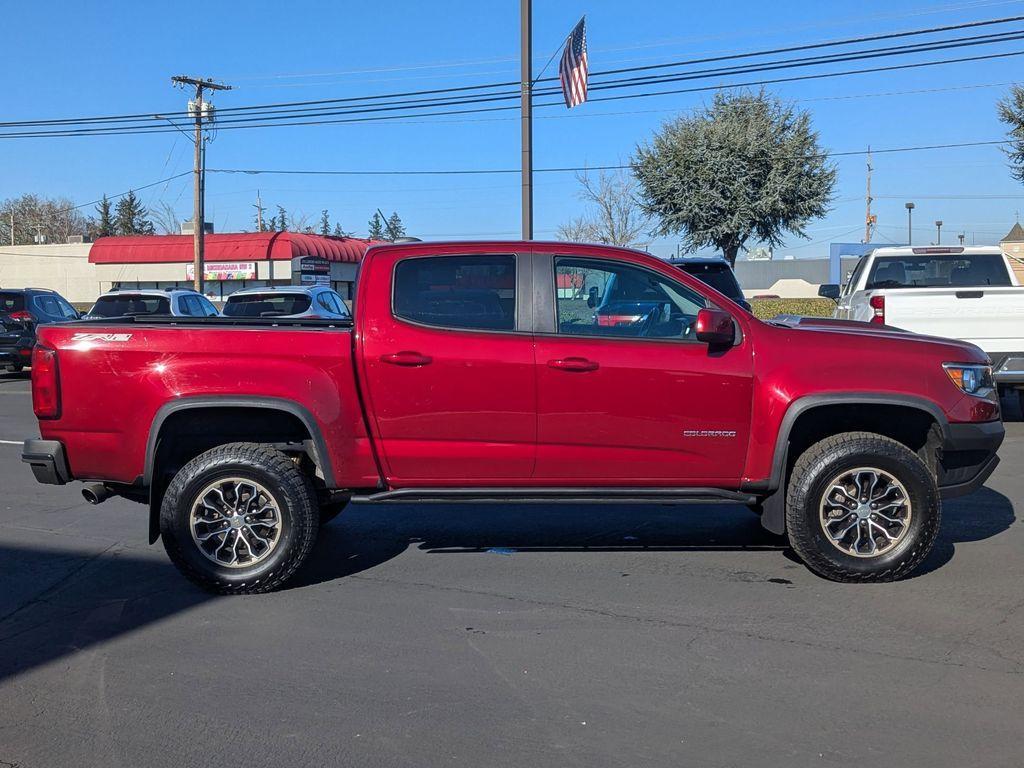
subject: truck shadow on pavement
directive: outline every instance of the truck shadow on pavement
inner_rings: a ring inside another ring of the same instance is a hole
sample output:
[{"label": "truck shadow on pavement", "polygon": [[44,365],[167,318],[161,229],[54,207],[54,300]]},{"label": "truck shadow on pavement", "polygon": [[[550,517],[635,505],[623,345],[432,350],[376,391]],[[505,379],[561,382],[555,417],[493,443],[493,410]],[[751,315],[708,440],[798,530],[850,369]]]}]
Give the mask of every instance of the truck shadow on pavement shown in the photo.
[{"label": "truck shadow on pavement", "polygon": [[[502,505],[393,504],[386,506],[351,505],[321,531],[321,538],[309,562],[288,587],[297,588],[346,577],[388,561],[413,546],[432,554],[514,554],[520,552],[708,552],[721,551],[776,552],[799,563],[784,539],[765,531],[756,517],[744,507],[725,505]],[[916,576],[935,571],[954,557],[956,544],[984,540],[1005,531],[1015,520],[1013,504],[1006,496],[986,487],[967,497],[948,501],[943,505],[943,522],[934,549]]]},{"label": "truck shadow on pavement", "polygon": [[[746,508],[727,506],[696,507],[604,505],[549,506],[520,504],[507,506],[394,504],[382,506],[352,506],[326,527],[310,561],[288,588],[299,589],[361,573],[400,555],[412,545],[431,554],[489,554],[588,552],[669,552],[690,553],[729,551],[787,553],[785,541],[766,532]],[[243,598],[214,598],[184,580],[157,549],[127,549],[120,545],[95,545],[91,551],[51,549],[0,543],[0,681],[73,654],[82,653],[213,600],[241,601],[231,607],[253,618],[260,601],[286,599],[284,595]],[[957,544],[984,540],[1004,531],[1016,520],[1010,499],[992,490],[986,489],[946,505],[940,540],[920,573],[932,572],[953,558]],[[743,573],[754,577],[760,562],[749,565]],[[776,572],[777,561],[765,575]]]}]

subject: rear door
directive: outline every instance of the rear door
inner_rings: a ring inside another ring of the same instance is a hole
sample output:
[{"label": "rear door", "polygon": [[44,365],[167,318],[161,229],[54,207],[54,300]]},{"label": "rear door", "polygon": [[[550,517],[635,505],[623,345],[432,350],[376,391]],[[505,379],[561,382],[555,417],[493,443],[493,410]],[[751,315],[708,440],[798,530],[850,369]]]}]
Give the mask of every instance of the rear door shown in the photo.
[{"label": "rear door", "polygon": [[371,253],[372,263],[364,266],[357,314],[361,380],[370,421],[388,483],[396,487],[443,485],[496,485],[526,482],[533,472],[536,446],[536,387],[530,305],[530,256],[513,253],[475,253],[453,248],[452,253],[417,255],[415,250]]},{"label": "rear door", "polygon": [[[696,313],[708,303],[696,289],[653,270],[603,256],[536,255],[534,262],[537,307],[538,451],[534,482],[554,486],[690,486],[738,482],[743,470],[750,425],[752,385],[751,345],[741,338],[735,346],[715,350],[692,336]],[[648,308],[641,317],[610,325],[599,311],[609,286],[614,286],[616,297]]]}]

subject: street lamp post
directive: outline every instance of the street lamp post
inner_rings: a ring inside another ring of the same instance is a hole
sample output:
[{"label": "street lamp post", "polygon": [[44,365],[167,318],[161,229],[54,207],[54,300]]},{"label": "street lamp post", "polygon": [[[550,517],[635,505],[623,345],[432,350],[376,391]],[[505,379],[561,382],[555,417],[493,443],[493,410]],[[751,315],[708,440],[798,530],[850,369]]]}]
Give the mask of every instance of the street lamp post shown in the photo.
[{"label": "street lamp post", "polygon": [[916,205],[912,202],[907,202],[905,206],[907,210],[908,222],[908,245],[912,245],[912,212]]},{"label": "street lamp post", "polygon": [[937,236],[936,245],[941,245],[941,228],[943,224],[943,220],[936,220],[935,223],[937,230]]}]

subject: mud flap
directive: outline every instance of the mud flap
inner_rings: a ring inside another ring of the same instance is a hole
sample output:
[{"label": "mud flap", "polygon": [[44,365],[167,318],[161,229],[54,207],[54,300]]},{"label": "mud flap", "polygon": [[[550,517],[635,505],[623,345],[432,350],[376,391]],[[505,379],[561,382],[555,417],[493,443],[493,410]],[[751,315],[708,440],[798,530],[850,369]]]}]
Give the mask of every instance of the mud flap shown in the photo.
[{"label": "mud flap", "polygon": [[777,535],[785,535],[785,501],[786,495],[785,488],[780,488],[762,500],[761,504],[762,508],[761,521],[763,527],[770,532]]}]

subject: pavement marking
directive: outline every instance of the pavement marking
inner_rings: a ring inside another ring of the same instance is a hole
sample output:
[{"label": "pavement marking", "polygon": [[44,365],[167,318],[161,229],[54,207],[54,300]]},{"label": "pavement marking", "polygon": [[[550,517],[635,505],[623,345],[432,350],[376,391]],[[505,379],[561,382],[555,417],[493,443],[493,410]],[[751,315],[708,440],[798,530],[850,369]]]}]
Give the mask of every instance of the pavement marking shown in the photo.
[{"label": "pavement marking", "polygon": [[0,444],[9,445],[23,445],[25,441],[23,441],[0,440]]}]

